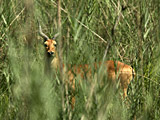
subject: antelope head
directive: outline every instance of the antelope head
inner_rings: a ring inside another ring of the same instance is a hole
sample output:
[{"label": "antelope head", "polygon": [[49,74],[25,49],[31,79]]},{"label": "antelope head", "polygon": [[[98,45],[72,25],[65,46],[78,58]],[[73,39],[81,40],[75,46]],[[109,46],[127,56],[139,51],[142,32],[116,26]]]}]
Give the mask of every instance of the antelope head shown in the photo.
[{"label": "antelope head", "polygon": [[49,56],[53,56],[54,57],[56,53],[56,49],[57,43],[55,39],[57,38],[58,34],[58,33],[54,35],[55,36],[51,39],[45,34],[43,33],[41,27],[39,23],[39,32],[40,36],[42,36],[44,40],[44,45],[46,49],[46,51]]}]

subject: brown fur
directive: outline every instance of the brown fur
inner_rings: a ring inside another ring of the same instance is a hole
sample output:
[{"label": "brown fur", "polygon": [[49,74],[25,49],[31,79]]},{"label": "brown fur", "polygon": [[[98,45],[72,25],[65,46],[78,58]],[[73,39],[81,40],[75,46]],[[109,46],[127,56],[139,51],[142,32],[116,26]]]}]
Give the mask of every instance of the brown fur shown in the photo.
[{"label": "brown fur", "polygon": [[[113,83],[116,83],[119,79],[120,81],[120,86],[123,91],[123,97],[125,98],[127,96],[127,92],[128,86],[133,78],[134,73],[134,69],[130,66],[118,61],[109,60],[104,62],[104,70],[108,71],[107,72],[107,75],[109,80],[112,80]],[[68,72],[65,73],[67,74],[69,81],[69,83],[73,90],[75,90],[75,73],[77,77],[78,74],[79,76],[80,74],[81,78],[84,78],[85,73],[88,79],[89,78],[91,77],[91,69],[88,64],[83,64],[85,65],[74,66],[71,68],[69,68]],[[51,65],[53,69],[57,69],[60,65],[57,51],[55,46],[57,41],[49,39],[44,42],[45,46],[46,44],[46,49],[48,53],[51,52],[55,53],[53,55],[54,57],[51,63]],[[72,97],[72,110],[74,107],[75,101],[75,97]],[[102,64],[101,62],[97,64],[95,62],[94,67],[96,70],[98,67],[96,66],[100,66]]]}]

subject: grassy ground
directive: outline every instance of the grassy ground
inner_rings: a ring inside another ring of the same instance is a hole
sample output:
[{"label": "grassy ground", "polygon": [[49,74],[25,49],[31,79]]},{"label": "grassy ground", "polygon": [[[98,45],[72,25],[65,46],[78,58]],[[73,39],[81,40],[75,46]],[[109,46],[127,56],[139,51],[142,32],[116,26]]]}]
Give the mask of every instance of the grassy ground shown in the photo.
[{"label": "grassy ground", "polygon": [[[117,89],[116,90],[110,87],[104,72],[95,71],[92,75],[92,82],[85,79],[79,84],[79,78],[77,78],[75,95],[76,97],[76,102],[75,109],[72,111],[68,103],[67,99],[70,101],[72,93],[70,90],[62,92],[63,88],[59,74],[55,73],[51,76],[46,75],[44,68],[45,64],[44,59],[44,52],[43,41],[38,32],[38,26],[37,19],[41,24],[44,32],[51,38],[58,32],[57,11],[57,0],[52,0],[0,0],[0,119],[5,120],[48,120],[71,119],[76,120],[81,119],[86,120],[90,119],[95,120],[128,120],[132,119],[149,120],[160,120],[160,65],[159,50],[160,26],[159,22],[160,18],[160,4],[159,0],[148,0],[143,1],[135,0],[105,0],[62,0],[61,4],[62,6],[62,32],[63,54],[63,60],[66,65],[71,64],[71,65],[87,63],[91,65],[95,62],[102,61],[106,47],[108,46],[108,50],[106,60],[118,60],[132,66],[136,72],[136,77],[129,86],[127,100],[120,99],[122,94],[121,90]],[[63,97],[65,98],[63,102]]]}]

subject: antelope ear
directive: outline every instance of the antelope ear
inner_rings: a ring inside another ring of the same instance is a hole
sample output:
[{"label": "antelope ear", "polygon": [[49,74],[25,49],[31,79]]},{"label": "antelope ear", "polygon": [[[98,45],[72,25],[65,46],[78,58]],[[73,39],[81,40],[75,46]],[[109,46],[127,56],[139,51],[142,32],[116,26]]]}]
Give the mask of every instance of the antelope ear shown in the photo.
[{"label": "antelope ear", "polygon": [[52,39],[56,40],[55,39],[59,36],[59,33],[56,33]]},{"label": "antelope ear", "polygon": [[46,42],[48,39],[44,37],[43,38],[43,42]]}]

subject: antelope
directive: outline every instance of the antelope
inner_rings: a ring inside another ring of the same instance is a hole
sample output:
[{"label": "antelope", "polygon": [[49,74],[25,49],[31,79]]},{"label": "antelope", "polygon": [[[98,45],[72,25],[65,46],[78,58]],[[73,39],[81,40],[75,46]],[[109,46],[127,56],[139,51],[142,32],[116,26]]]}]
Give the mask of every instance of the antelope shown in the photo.
[{"label": "antelope", "polygon": [[[94,66],[96,70],[98,68],[97,66],[102,64],[104,68],[104,71],[105,69],[107,74],[108,80],[110,80],[114,83],[120,81],[120,87],[123,91],[123,97],[124,99],[127,95],[127,92],[128,86],[133,78],[134,78],[135,73],[133,68],[130,66],[119,61],[107,60],[109,61],[105,61],[103,64],[100,62],[96,64],[95,62]],[[49,62],[49,66],[53,69],[57,70],[59,68],[60,64],[57,50],[56,48],[57,44],[56,40],[55,40],[58,34],[57,34],[51,39],[45,34],[43,33],[40,24],[39,27],[39,33],[42,38],[43,36],[44,42],[44,46],[45,46],[48,59],[52,58],[51,59],[51,60],[47,62]],[[75,73],[77,77],[77,75],[80,75],[81,78],[84,78],[84,74],[88,76],[86,77],[90,77],[91,75],[91,69],[88,64],[83,64],[85,65],[78,65],[80,66],[73,65],[73,67],[69,70],[66,73],[68,77],[69,84],[70,84],[73,90],[75,90]],[[72,110],[74,107],[75,101],[75,97],[73,97],[71,101]],[[86,74],[84,73],[87,72]],[[63,66],[64,68],[64,65]]]}]

